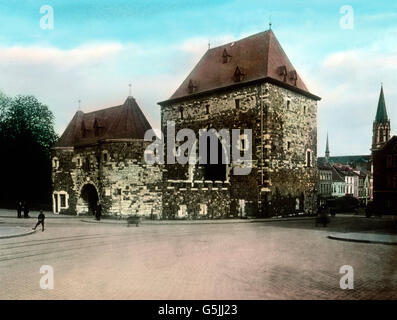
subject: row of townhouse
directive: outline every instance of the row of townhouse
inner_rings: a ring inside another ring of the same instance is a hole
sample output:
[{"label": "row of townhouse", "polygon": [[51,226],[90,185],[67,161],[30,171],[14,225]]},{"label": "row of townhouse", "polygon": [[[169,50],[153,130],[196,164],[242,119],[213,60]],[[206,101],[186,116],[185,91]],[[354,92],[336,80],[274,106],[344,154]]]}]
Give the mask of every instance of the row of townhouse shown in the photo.
[{"label": "row of townhouse", "polygon": [[318,192],[320,205],[325,203],[326,199],[335,198],[346,196],[351,196],[357,198],[364,204],[368,203],[370,188],[370,177],[366,170],[359,168],[353,168],[349,166],[341,164],[336,164],[328,162],[319,164],[319,169]]}]

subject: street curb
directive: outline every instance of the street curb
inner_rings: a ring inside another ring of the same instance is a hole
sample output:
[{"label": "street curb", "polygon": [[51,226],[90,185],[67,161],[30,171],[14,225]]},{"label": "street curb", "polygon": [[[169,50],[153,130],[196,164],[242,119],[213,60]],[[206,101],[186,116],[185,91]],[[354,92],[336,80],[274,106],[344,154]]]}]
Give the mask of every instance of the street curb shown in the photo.
[{"label": "street curb", "polygon": [[24,233],[16,234],[6,235],[4,236],[0,235],[0,239],[5,239],[19,237],[26,236],[32,234],[36,232],[36,230],[32,230],[28,231]]},{"label": "street curb", "polygon": [[[46,215],[45,219],[61,219],[65,218],[66,219],[72,219],[81,218],[81,215],[80,217],[78,216],[66,215],[48,216]],[[29,216],[29,218],[22,218],[24,217],[19,218],[15,216],[5,215],[7,216],[3,215],[0,217],[3,219],[14,219],[23,220],[36,219],[37,221],[37,216]]]},{"label": "street curb", "polygon": [[[290,218],[268,219],[246,219],[229,221],[227,220],[217,220],[213,221],[209,220],[205,220],[199,221],[201,220],[191,221],[184,220],[178,221],[173,220],[153,221],[149,220],[145,222],[145,220],[141,221],[140,225],[193,225],[214,224],[212,225],[219,224],[228,224],[249,223],[272,222],[288,221],[311,220],[315,219],[315,217],[297,217],[295,218]],[[81,219],[81,221],[86,223],[103,224],[127,224],[126,219],[119,220],[105,219],[100,221],[84,219]]]},{"label": "street curb", "polygon": [[334,235],[330,235],[326,237],[333,240],[361,243],[374,244],[395,245],[397,245],[397,241],[385,241],[377,240],[361,239],[346,237]]}]

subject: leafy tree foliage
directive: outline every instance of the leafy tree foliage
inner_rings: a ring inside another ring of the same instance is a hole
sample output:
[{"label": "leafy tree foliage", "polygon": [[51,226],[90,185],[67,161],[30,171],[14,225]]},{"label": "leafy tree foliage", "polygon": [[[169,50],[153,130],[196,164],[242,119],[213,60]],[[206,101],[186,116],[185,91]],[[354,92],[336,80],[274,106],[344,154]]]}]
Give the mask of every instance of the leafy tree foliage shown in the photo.
[{"label": "leafy tree foliage", "polygon": [[13,206],[16,201],[27,201],[33,206],[44,204],[50,205],[51,179],[51,169],[50,150],[57,138],[54,128],[54,116],[47,106],[38,101],[34,96],[17,96],[13,98],[8,97],[0,93],[0,143],[1,149],[0,166],[3,172],[0,188],[0,204],[8,206]]}]

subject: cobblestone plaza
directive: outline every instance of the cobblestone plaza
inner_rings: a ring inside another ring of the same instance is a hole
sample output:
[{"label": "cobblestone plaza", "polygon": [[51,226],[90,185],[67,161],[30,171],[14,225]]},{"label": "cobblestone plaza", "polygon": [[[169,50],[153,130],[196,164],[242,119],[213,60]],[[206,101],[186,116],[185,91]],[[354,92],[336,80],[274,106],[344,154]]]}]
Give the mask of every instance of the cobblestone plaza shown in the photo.
[{"label": "cobblestone plaza", "polygon": [[[0,299],[367,299],[396,299],[397,277],[395,270],[397,255],[397,247],[392,245],[347,242],[327,239],[331,231],[345,231],[350,224],[353,230],[368,227],[365,217],[336,217],[327,228],[314,228],[314,220],[244,223],[226,223],[179,225],[158,225],[142,224],[140,228],[133,227],[127,228],[125,224],[86,223],[77,218],[56,217],[48,219],[45,232],[38,231],[34,235],[0,240]],[[341,290],[339,284],[342,275],[338,272],[342,265],[351,265],[354,270],[354,290]],[[54,290],[40,289],[40,268],[43,264],[52,266],[54,271]],[[27,219],[2,218],[2,225],[19,225],[30,227],[35,221]]]}]

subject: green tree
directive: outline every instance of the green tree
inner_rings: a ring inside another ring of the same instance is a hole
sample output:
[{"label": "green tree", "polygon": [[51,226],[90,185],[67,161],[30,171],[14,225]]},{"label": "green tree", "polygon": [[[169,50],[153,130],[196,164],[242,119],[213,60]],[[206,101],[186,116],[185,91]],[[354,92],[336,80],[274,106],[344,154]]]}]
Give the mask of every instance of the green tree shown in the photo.
[{"label": "green tree", "polygon": [[13,98],[10,98],[1,93],[0,98],[0,141],[3,155],[0,158],[0,163],[4,173],[0,189],[0,201],[4,205],[12,205],[19,200],[25,200],[30,202],[34,206],[50,202],[51,182],[51,170],[50,151],[57,138],[54,128],[54,116],[47,106],[43,104],[33,96],[24,96],[20,95]]}]

